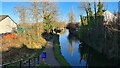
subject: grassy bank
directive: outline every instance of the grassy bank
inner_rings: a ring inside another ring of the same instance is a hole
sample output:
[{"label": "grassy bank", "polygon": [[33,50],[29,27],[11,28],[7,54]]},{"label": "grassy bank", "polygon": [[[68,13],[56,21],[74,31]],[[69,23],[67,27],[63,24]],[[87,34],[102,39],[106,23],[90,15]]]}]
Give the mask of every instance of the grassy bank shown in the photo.
[{"label": "grassy bank", "polygon": [[70,65],[62,55],[60,49],[59,36],[57,35],[55,35],[54,44],[54,53],[56,58],[62,67],[63,66],[70,66]]},{"label": "grassy bank", "polygon": [[51,68],[51,66],[47,64],[43,63],[42,63],[38,66],[36,67],[39,68]]}]

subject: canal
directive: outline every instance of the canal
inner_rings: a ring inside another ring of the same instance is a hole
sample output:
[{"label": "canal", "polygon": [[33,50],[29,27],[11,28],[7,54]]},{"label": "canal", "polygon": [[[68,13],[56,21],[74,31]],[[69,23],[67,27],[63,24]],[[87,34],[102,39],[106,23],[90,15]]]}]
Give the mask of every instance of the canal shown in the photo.
[{"label": "canal", "polygon": [[64,57],[68,62],[71,66],[84,66],[82,67],[91,66],[110,66],[115,64],[115,63],[111,61],[106,58],[101,54],[97,52],[93,49],[85,44],[80,42],[79,41],[74,35],[70,35],[68,29],[65,33],[60,35],[59,39],[61,50],[61,52]]}]

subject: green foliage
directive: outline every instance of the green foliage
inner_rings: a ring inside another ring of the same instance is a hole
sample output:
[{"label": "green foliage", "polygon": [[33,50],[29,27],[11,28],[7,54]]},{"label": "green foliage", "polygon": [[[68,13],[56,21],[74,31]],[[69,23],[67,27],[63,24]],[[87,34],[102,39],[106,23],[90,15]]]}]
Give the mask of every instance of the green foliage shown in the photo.
[{"label": "green foliage", "polygon": [[[88,19],[87,18],[84,18],[81,16],[82,25],[81,23],[80,30],[79,30],[80,37],[79,38],[80,38],[80,40],[82,40],[82,41],[89,41],[89,40],[91,41],[92,40],[95,41],[95,38],[97,38],[99,35],[103,35],[103,34],[101,34],[99,32],[101,32],[102,33],[103,32],[103,30],[104,29],[102,25],[103,22],[103,16],[102,16],[102,13],[103,13],[103,4],[101,2],[98,3],[98,12],[97,12],[97,18],[96,19],[94,19],[94,15],[92,10],[91,7],[89,7],[89,15],[88,15]],[[94,39],[93,38],[90,38],[91,36],[95,35]],[[91,5],[90,2],[89,5]],[[100,29],[100,28],[102,28]],[[90,39],[92,39],[90,40]]]},{"label": "green foliage", "polygon": [[86,17],[83,21],[83,25],[86,25],[84,26],[88,25],[88,24]]},{"label": "green foliage", "polygon": [[84,18],[81,14],[80,16],[81,20],[81,24],[82,26],[87,25],[88,25],[87,18]]},{"label": "green foliage", "polygon": [[98,4],[98,9],[97,16],[102,16],[103,12],[103,5],[100,1]]},{"label": "green foliage", "polygon": [[48,15],[46,16],[45,16],[43,21],[44,23],[44,28],[48,33],[51,32],[51,31],[54,27],[53,21],[51,21],[51,19],[49,15]]},{"label": "green foliage", "polygon": [[82,41],[83,40],[86,33],[85,30],[84,26],[81,26],[81,29],[79,31],[79,39]]},{"label": "green foliage", "polygon": [[44,63],[40,63],[42,64],[38,64],[40,65],[36,67],[38,68],[53,68],[49,65]]},{"label": "green foliage", "polygon": [[[94,17],[93,11],[92,10],[90,6],[89,8],[89,17]],[[91,6],[91,4],[88,5]]]},{"label": "green foliage", "polygon": [[54,30],[55,24],[53,23],[56,23],[58,14],[57,6],[56,3],[52,3],[47,2],[40,4],[44,6],[42,7],[43,9],[43,20],[44,26],[44,30],[48,33],[52,32],[53,28]]}]

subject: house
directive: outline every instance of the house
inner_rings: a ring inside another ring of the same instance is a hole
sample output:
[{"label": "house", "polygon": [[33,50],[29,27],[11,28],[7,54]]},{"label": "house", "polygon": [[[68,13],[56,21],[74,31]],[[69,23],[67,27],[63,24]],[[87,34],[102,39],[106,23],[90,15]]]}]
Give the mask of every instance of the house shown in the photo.
[{"label": "house", "polygon": [[17,24],[7,15],[0,15],[0,34],[9,33],[11,33],[13,29],[17,29]]},{"label": "house", "polygon": [[116,22],[117,20],[117,16],[116,16],[107,10],[106,11],[105,10],[103,14],[104,18],[104,21],[108,23],[109,22]]}]

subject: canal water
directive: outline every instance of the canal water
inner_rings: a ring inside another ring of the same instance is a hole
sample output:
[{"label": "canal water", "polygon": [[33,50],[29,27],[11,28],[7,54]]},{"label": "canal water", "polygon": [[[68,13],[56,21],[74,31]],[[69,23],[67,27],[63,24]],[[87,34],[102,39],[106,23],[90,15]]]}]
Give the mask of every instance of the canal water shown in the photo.
[{"label": "canal water", "polygon": [[70,34],[69,36],[69,31],[64,32],[66,33],[60,35],[59,41],[60,41],[61,50],[62,54],[69,63],[70,65],[75,66],[85,66],[86,65],[86,61],[84,60],[83,59],[81,64],[80,62],[80,57],[79,48],[78,50],[80,42],[74,37],[70,38],[69,39]]},{"label": "canal water", "polygon": [[59,40],[61,48],[61,52],[64,57],[68,62],[71,66],[80,66],[84,67],[89,66],[110,66],[115,64],[113,63],[112,63],[106,58],[102,55],[97,52],[93,49],[86,45],[80,42],[79,41],[74,35],[70,35],[68,29],[65,33],[60,35]]}]

